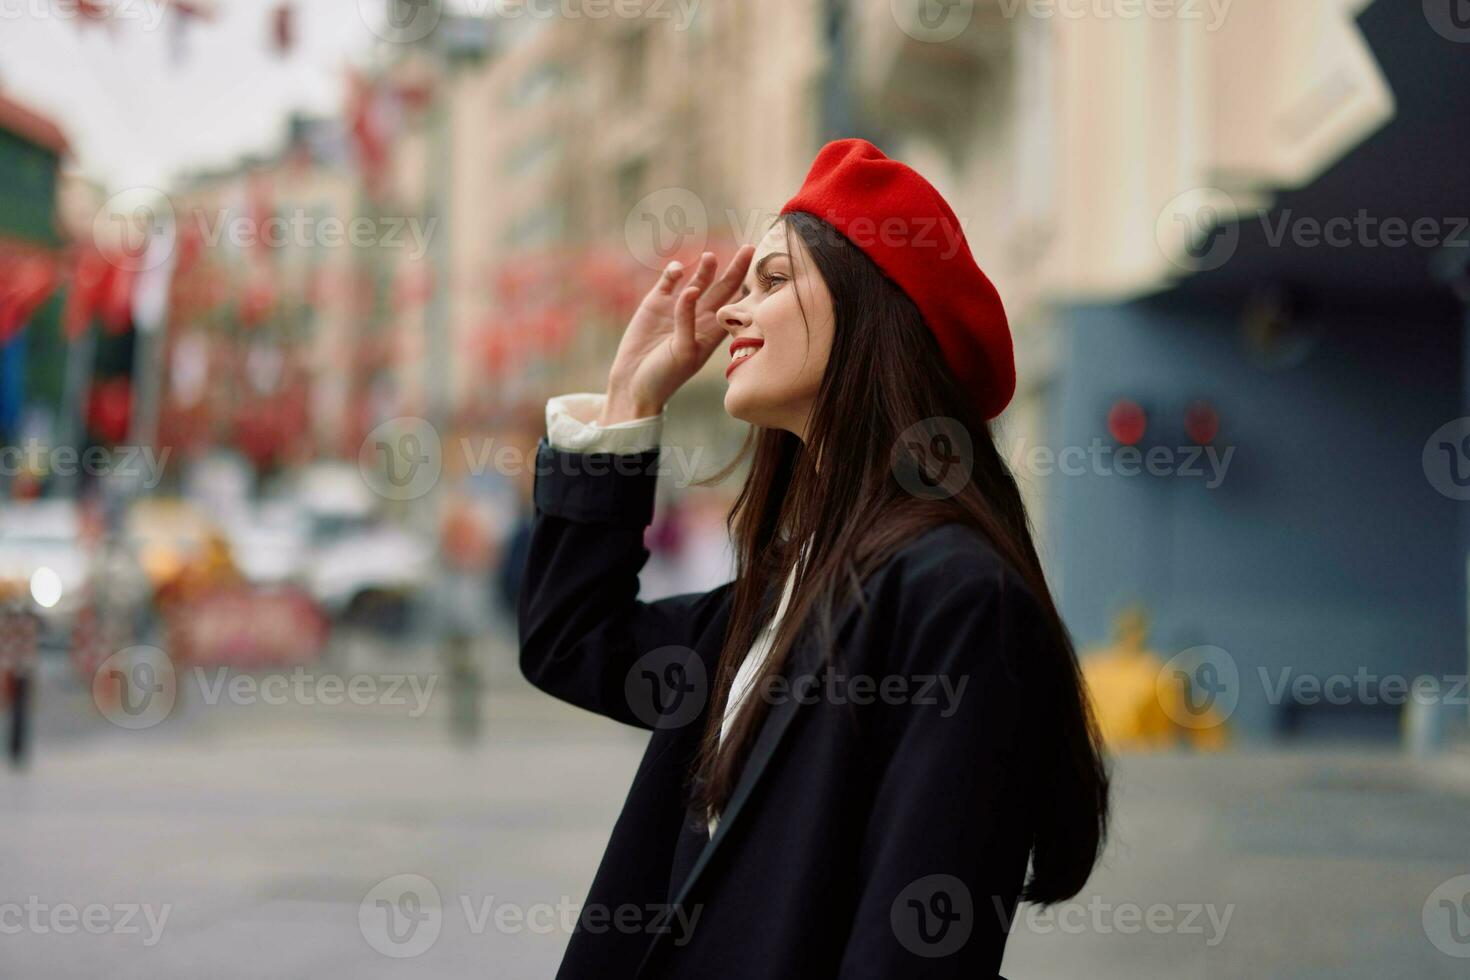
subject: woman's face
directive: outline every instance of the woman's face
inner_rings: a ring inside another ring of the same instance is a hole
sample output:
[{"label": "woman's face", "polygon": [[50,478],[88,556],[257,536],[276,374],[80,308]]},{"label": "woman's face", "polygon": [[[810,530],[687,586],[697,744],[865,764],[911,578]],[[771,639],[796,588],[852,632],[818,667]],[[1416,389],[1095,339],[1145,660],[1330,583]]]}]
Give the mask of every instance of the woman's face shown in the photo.
[{"label": "woman's face", "polygon": [[719,309],[715,315],[731,339],[725,346],[727,358],[727,389],[723,405],[731,416],[761,427],[784,429],[804,439],[807,422],[831,351],[834,320],[830,295],[799,236],[793,235],[789,244],[784,223],[777,222],[759,242],[738,299]]}]

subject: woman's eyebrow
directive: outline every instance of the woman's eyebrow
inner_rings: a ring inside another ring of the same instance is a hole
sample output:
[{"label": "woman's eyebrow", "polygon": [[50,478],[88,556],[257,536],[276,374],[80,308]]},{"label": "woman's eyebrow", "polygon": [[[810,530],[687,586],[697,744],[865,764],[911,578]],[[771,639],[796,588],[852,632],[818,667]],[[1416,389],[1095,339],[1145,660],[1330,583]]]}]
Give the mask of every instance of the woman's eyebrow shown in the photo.
[{"label": "woman's eyebrow", "polygon": [[[765,274],[766,265],[770,262],[778,258],[785,258],[789,259],[790,256],[784,252],[772,252],[761,258],[756,264],[754,269],[754,273],[757,278]],[[743,298],[749,294],[750,288],[747,284],[742,283],[740,296]]]}]

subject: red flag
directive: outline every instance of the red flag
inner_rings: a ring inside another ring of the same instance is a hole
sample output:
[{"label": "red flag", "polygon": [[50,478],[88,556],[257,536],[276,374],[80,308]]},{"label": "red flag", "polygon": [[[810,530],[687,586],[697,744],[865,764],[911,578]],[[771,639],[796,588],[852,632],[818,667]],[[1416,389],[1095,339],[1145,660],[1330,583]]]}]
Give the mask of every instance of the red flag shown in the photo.
[{"label": "red flag", "polygon": [[108,292],[114,267],[94,248],[86,247],[78,254],[63,312],[63,331],[68,340],[76,340],[84,334],[97,313],[103,296]]},{"label": "red flag", "polygon": [[51,294],[56,287],[58,279],[54,261],[44,256],[28,256],[15,261],[11,268],[0,274],[0,344],[5,343],[27,323],[36,310]]}]

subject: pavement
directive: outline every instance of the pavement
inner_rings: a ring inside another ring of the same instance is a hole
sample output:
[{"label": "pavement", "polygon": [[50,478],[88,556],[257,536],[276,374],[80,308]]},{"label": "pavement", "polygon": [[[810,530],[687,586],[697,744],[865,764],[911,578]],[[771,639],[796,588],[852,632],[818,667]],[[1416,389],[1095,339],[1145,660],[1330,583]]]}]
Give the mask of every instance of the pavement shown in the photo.
[{"label": "pavement", "polygon": [[[217,978],[551,978],[647,736],[552,701],[521,681],[505,648],[479,651],[485,667],[477,738],[455,736],[452,698],[439,689],[418,713],[412,696],[323,705],[320,684],[275,704],[248,692],[209,705],[205,688],[188,689],[168,719],[143,731],[126,731],[97,714],[85,691],[54,676],[42,687],[42,731],[29,769],[0,775],[0,978],[18,980]],[[1470,904],[1455,877],[1470,873],[1470,756],[1412,763],[1381,745],[1326,745],[1298,751],[1248,750],[1217,756],[1170,754],[1124,757],[1117,762],[1117,827],[1104,864],[1080,898],[1044,915],[1024,909],[1013,924],[1004,971],[1009,978],[1444,978],[1470,976]],[[318,669],[378,677],[436,675],[431,657],[376,658]]]}]

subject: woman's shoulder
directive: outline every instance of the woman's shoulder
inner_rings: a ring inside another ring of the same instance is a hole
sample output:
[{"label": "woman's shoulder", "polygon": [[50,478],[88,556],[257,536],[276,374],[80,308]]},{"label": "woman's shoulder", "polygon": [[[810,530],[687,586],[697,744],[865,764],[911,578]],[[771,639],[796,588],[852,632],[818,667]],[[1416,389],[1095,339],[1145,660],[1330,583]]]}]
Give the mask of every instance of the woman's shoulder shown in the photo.
[{"label": "woman's shoulder", "polygon": [[1044,628],[1041,607],[1021,574],[976,527],[956,522],[930,527],[896,550],[868,581],[868,602],[858,628],[883,661],[894,669],[915,670],[974,664],[981,651],[1024,646]]},{"label": "woman's shoulder", "polygon": [[898,548],[877,571],[891,588],[895,585],[905,591],[917,591],[931,599],[950,596],[959,601],[976,600],[1016,592],[1021,599],[1034,599],[1022,576],[977,527],[959,522],[946,522],[929,528]]},{"label": "woman's shoulder", "polygon": [[1043,606],[1024,576],[978,528],[958,521],[931,526],[897,549],[870,580],[872,603],[881,620],[908,631],[918,623],[956,620],[1003,619],[1013,628],[1031,629],[1044,617]]}]

